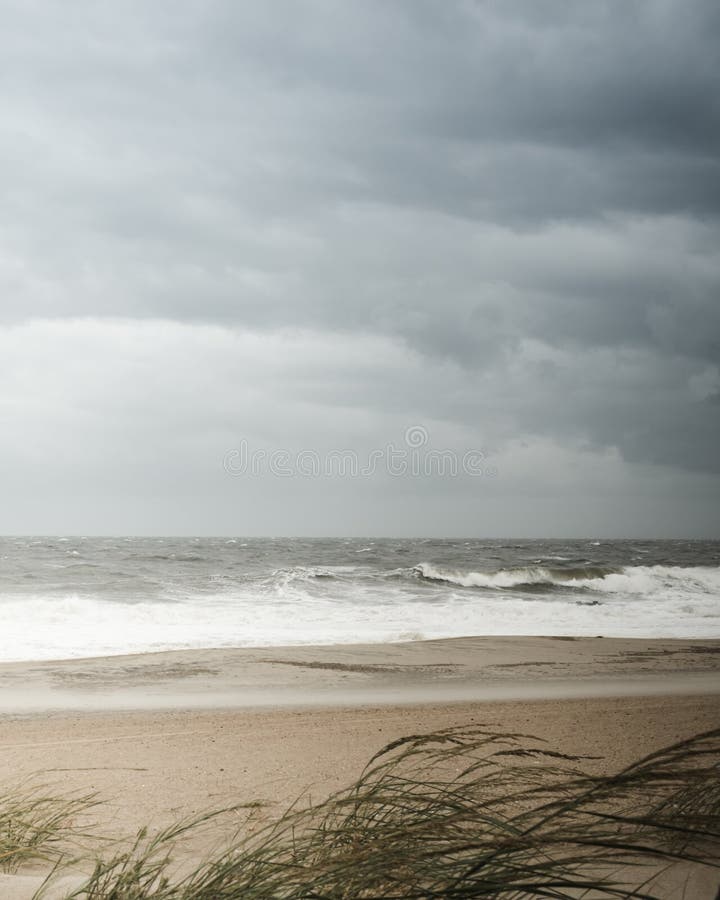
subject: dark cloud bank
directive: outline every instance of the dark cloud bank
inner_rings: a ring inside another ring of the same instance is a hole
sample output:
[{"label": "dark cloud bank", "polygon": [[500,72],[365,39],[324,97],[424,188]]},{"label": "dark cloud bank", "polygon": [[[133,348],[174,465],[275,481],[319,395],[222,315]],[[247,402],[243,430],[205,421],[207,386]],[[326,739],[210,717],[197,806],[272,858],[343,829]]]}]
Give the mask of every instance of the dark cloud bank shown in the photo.
[{"label": "dark cloud bank", "polygon": [[[4,531],[717,535],[720,525],[720,99],[720,11],[712,2],[430,2],[201,2],[57,3],[7,3],[0,43],[4,105],[0,149],[4,193],[0,207],[0,355]],[[495,477],[247,478],[227,476],[223,455],[238,444],[287,451],[351,449],[361,457],[402,437],[416,423],[426,427],[430,447],[457,452],[480,447],[499,472]]]}]

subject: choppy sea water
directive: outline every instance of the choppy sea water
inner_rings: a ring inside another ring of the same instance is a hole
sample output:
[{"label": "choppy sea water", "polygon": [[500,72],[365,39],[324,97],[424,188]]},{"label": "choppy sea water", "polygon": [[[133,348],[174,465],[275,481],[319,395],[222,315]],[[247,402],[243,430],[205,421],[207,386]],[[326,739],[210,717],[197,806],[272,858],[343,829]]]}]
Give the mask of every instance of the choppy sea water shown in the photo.
[{"label": "choppy sea water", "polygon": [[566,541],[180,538],[28,538],[0,537],[0,660],[40,660],[191,648],[394,641],[476,635],[585,635],[701,638],[720,637],[720,541]]}]

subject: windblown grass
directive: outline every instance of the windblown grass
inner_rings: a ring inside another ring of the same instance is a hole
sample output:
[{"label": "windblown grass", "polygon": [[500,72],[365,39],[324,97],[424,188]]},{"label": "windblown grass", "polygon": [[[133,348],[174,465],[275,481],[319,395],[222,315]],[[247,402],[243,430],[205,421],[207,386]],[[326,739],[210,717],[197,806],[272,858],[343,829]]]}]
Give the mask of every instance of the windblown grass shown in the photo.
[{"label": "windblown grass", "polygon": [[52,796],[47,793],[47,789],[37,785],[28,784],[0,795],[0,871],[7,873],[15,872],[20,865],[35,861],[55,862],[63,858],[82,841],[84,830],[81,823],[91,808],[98,802],[93,795]]},{"label": "windblown grass", "polygon": [[680,862],[720,867],[720,729],[664,749],[611,776],[592,777],[581,772],[582,759],[551,752],[525,736],[495,733],[472,727],[409,737],[390,744],[372,759],[355,785],[312,807],[291,809],[279,820],[250,837],[238,836],[189,875],[172,877],[171,861],[177,839],[209,822],[213,814],[182,823],[152,838],[142,831],[131,849],[98,859],[92,875],[69,896],[76,900],[227,900],[261,898],[348,898],[578,898],[588,892],[594,897],[654,897],[648,875]]}]

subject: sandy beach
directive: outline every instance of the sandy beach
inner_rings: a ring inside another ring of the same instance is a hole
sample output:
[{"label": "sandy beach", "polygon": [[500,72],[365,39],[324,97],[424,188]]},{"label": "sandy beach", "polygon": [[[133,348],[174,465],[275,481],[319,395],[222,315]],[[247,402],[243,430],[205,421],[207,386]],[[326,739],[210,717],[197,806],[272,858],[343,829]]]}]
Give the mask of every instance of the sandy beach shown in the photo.
[{"label": "sandy beach", "polygon": [[147,710],[348,706],[577,697],[713,692],[720,689],[720,640],[684,640],[548,637],[470,637],[388,644],[362,644],[199,650],[27,663],[0,663],[0,714],[63,711]]},{"label": "sandy beach", "polygon": [[[182,816],[237,801],[259,805],[255,822],[266,822],[299,798],[319,800],[355,779],[372,754],[399,736],[468,723],[481,724],[537,736],[560,752],[592,756],[585,767],[596,773],[611,772],[655,749],[720,725],[720,641],[522,638],[469,638],[401,644],[214,650],[6,665],[0,666],[0,758],[5,786],[32,776],[61,790],[96,791],[106,801],[95,816],[99,831],[116,836],[128,835],[146,823],[159,828]],[[1,877],[0,897],[29,897],[37,883],[37,870]],[[194,844],[187,853],[200,854],[206,847]]]}]

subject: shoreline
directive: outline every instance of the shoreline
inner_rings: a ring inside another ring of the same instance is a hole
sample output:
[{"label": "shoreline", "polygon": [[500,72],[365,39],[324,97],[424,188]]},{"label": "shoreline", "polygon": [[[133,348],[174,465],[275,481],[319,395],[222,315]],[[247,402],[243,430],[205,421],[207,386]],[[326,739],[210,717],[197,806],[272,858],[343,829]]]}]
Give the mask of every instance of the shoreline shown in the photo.
[{"label": "shoreline", "polygon": [[283,647],[189,650],[45,661],[0,663],[0,714],[33,714],[61,711],[303,708],[502,701],[554,698],[720,693],[720,639],[509,637],[467,637],[385,644],[298,645]]}]

